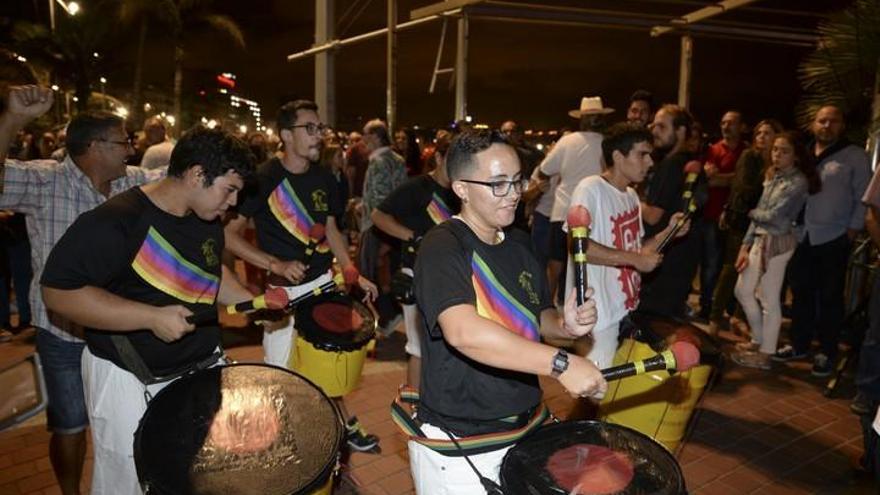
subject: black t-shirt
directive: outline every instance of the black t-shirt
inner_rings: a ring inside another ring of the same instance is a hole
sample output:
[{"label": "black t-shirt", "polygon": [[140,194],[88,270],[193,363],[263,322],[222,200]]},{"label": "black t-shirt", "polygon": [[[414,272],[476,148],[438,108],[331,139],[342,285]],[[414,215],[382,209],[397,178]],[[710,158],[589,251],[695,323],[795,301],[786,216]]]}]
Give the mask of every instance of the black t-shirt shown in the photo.
[{"label": "black t-shirt", "polygon": [[[684,169],[685,165],[694,158],[691,153],[681,152],[666,157],[655,165],[653,174],[646,187],[646,204],[664,209],[664,213],[659,222],[654,225],[645,225],[646,237],[651,237],[666,227],[672,214],[683,211],[687,208],[687,203],[683,198],[685,176]],[[705,176],[701,171],[694,187],[694,198],[699,209],[705,204],[707,195],[707,188]],[[699,214],[695,213],[692,218],[699,218]]]},{"label": "black t-shirt", "polygon": [[453,219],[430,230],[421,245],[415,266],[415,295],[428,335],[424,335],[421,342],[422,360],[421,401],[420,418],[429,422],[438,417],[452,430],[464,434],[484,433],[478,423],[493,424],[492,420],[525,413],[539,404],[542,395],[536,375],[494,368],[472,360],[448,344],[444,339],[438,321],[439,315],[448,308],[463,304],[474,305],[481,316],[493,320],[517,334],[534,341],[539,341],[540,312],[552,306],[543,270],[532,252],[529,237],[521,231],[511,230],[502,242],[495,245],[484,244],[461,220]]},{"label": "black t-shirt", "polygon": [[458,197],[449,189],[443,187],[434,180],[431,176],[423,175],[408,180],[394,190],[377,208],[381,211],[392,216],[403,225],[414,232],[416,237],[422,237],[434,226],[447,220],[454,214],[458,212],[459,204]]},{"label": "black t-shirt", "polygon": [[[89,286],[100,287],[121,297],[155,306],[183,305],[195,313],[214,307],[220,286],[221,270],[220,256],[224,247],[223,227],[219,221],[206,222],[193,215],[178,217],[165,212],[153,204],[140,188],[135,187],[114,197],[95,209],[81,215],[69,228],[50,253],[40,284],[65,291]],[[153,374],[159,376],[166,375],[182,370],[212,354],[220,344],[220,328],[215,324],[199,327],[176,342],[165,343],[148,330],[125,333]],[[119,357],[108,332],[86,328],[86,342],[92,353],[127,369]]]},{"label": "black t-shirt", "polygon": [[[259,248],[284,261],[296,260],[305,261],[310,229],[316,223],[326,224],[328,217],[342,218],[344,210],[335,179],[331,173],[315,164],[311,164],[304,173],[294,174],[285,169],[278,158],[274,158],[258,166],[256,187],[244,194],[238,210],[243,216],[254,218]],[[309,267],[305,280],[310,280],[324,273],[330,268],[333,257],[325,238],[308,262]]]}]

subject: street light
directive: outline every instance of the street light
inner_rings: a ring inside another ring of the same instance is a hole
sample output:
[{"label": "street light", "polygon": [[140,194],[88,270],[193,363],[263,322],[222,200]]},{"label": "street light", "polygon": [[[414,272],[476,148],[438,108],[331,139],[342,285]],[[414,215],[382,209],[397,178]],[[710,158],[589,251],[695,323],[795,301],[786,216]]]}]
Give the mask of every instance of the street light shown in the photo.
[{"label": "street light", "polygon": [[80,6],[76,1],[67,2],[60,0],[49,0],[50,25],[51,31],[55,31],[56,24],[55,19],[55,3],[57,2],[69,15],[74,16],[78,14],[81,10]]},{"label": "street light", "polygon": [[101,85],[102,103],[103,108],[106,110],[107,106],[107,99],[105,87],[107,80],[105,77],[101,76],[99,80]]}]

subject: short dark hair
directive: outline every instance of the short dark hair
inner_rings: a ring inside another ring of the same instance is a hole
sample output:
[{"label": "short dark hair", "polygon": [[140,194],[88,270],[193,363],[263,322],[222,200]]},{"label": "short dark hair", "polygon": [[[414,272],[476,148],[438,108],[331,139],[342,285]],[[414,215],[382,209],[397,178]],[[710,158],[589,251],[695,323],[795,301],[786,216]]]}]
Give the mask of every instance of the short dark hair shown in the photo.
[{"label": "short dark hair", "polygon": [[652,111],[654,108],[654,101],[653,94],[647,90],[639,89],[632,94],[630,98],[630,103],[637,101],[644,101]]},{"label": "short dark hair", "polygon": [[691,113],[683,107],[673,104],[665,104],[659,110],[669,114],[672,118],[673,129],[680,127],[685,127],[686,131],[686,139],[691,137],[692,132],[695,121]]},{"label": "short dark hair", "polygon": [[77,114],[68,125],[65,144],[69,155],[74,158],[85,154],[91,142],[104,138],[108,132],[114,129],[122,129],[124,122],[124,118],[111,113],[99,111],[85,111]]},{"label": "short dark hair", "polygon": [[204,175],[204,186],[208,187],[213,184],[215,178],[223,175],[232,170],[244,179],[248,178],[254,170],[254,157],[248,146],[241,140],[230,133],[219,128],[211,129],[199,125],[186,132],[175,145],[171,154],[167,175],[174,177],[182,177],[186,171],[196,165],[201,165]]},{"label": "short dark hair", "polygon": [[379,119],[374,119],[367,122],[364,129],[365,133],[373,134],[378,138],[382,146],[390,146],[391,141],[388,128],[386,123]]},{"label": "short dark hair", "polygon": [[610,127],[607,131],[602,142],[602,150],[605,161],[607,167],[613,167],[613,151],[619,151],[625,156],[631,151],[634,145],[643,142],[652,143],[653,139],[652,134],[646,129],[638,124],[626,122],[621,122]]},{"label": "short dark hair", "polygon": [[447,174],[452,182],[465,177],[466,173],[473,168],[476,162],[475,155],[487,149],[494,144],[512,145],[504,134],[497,130],[479,129],[467,129],[455,136],[450,145],[446,158]]},{"label": "short dark hair", "polygon": [[298,111],[303,110],[312,111],[317,113],[318,109],[318,105],[314,101],[302,99],[298,99],[283,104],[279,109],[276,121],[279,133],[283,129],[288,129],[296,123]]}]

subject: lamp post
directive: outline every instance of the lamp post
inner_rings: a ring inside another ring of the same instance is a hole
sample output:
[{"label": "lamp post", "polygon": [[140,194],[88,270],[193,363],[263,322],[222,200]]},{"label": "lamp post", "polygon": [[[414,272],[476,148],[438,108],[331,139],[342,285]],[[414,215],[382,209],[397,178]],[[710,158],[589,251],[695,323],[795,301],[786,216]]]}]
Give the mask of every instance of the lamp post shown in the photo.
[{"label": "lamp post", "polygon": [[107,99],[105,87],[107,80],[105,77],[101,76],[99,80],[101,85],[102,105],[103,109],[107,110]]}]

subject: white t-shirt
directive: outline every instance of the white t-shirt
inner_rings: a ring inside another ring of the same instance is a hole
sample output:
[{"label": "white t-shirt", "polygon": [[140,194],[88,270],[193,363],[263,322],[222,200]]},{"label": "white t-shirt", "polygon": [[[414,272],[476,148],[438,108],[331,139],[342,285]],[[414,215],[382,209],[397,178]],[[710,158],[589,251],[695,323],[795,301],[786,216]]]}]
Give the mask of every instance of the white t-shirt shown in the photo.
[{"label": "white t-shirt", "polygon": [[588,176],[597,175],[602,172],[602,151],[601,146],[603,138],[602,134],[593,132],[572,132],[562,137],[540,166],[541,172],[548,176],[560,175],[560,181],[556,191],[550,218],[551,222],[560,222],[565,220],[569,205],[572,192],[581,180]]},{"label": "white t-shirt", "polygon": [[[549,179],[549,183],[547,191],[542,194],[535,207],[535,211],[543,215],[549,219],[552,212],[556,190],[559,183],[559,176],[554,176]],[[540,167],[536,167],[531,177],[536,179],[540,170]]]},{"label": "white t-shirt", "polygon": [[160,143],[148,147],[144,154],[140,165],[142,168],[150,170],[168,166],[170,162],[170,157],[174,147],[174,142],[167,140]]},{"label": "white t-shirt", "polygon": [[[600,176],[596,175],[583,179],[573,191],[571,205],[582,205],[591,213],[592,221],[589,237],[590,240],[611,248],[628,251],[639,251],[644,233],[638,196],[632,188],[628,187],[625,192],[616,188]],[[612,326],[615,330],[621,319],[638,306],[641,281],[640,273],[631,266],[617,267],[592,264],[587,264],[587,285],[593,288],[597,311],[597,321],[595,329],[600,332]],[[573,264],[570,256],[567,269],[569,275],[566,279],[566,296],[570,293],[573,287]],[[568,225],[564,224],[564,230],[568,231]]]}]

